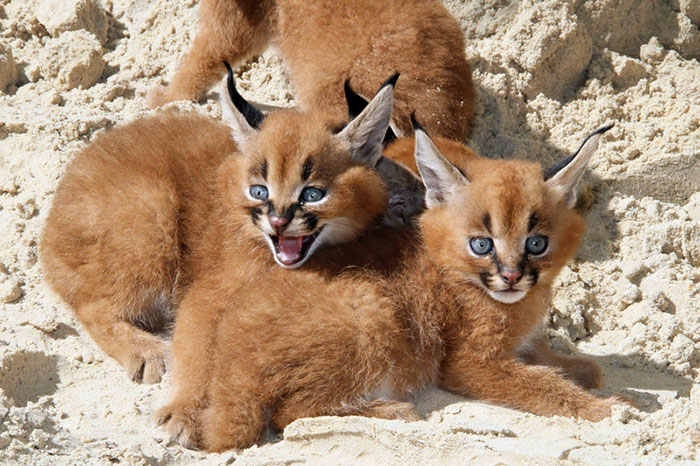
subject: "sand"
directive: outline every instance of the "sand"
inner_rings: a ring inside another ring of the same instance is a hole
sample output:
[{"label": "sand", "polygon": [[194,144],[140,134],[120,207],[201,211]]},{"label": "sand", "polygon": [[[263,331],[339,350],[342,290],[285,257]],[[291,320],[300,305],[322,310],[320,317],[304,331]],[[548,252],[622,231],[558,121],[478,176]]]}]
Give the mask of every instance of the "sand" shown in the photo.
[{"label": "sand", "polygon": [[[505,1],[445,1],[464,27],[477,90],[477,112],[470,146],[485,156],[525,158],[549,163],[572,152],[589,131],[611,120],[617,124],[602,141],[584,183],[582,201],[590,225],[579,254],[560,276],[546,327],[553,346],[563,352],[588,354],[601,364],[606,375],[601,394],[623,394],[636,402],[639,409],[621,408],[609,419],[596,424],[562,418],[544,418],[471,401],[431,388],[415,400],[425,420],[414,423],[353,418],[302,419],[255,447],[214,456],[186,450],[172,443],[150,420],[151,413],[168,399],[169,379],[151,387],[130,383],[117,363],[101,353],[68,309],[43,283],[36,245],[58,181],[73,155],[106,129],[146,115],[144,100],[147,90],[169,78],[197,31],[196,0],[0,0],[0,462],[18,464],[192,464],[288,464],[302,462],[317,464],[590,463],[695,463],[700,442],[700,157],[700,3],[694,0]],[[294,106],[293,91],[273,50],[243,67],[239,85],[246,96],[263,104]],[[211,99],[204,104],[176,104],[219,117],[218,103]]]}]

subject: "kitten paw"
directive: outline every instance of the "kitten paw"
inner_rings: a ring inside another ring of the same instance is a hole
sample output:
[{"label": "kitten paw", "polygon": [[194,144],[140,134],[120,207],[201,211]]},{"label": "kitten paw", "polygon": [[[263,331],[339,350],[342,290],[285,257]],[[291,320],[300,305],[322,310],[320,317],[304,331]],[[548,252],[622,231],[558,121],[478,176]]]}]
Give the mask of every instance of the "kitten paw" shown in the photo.
[{"label": "kitten paw", "polygon": [[412,403],[387,400],[373,400],[366,405],[362,410],[362,415],[364,416],[392,420],[402,420],[407,422],[411,422],[421,420],[420,416],[416,412]]},{"label": "kitten paw", "polygon": [[188,449],[199,449],[197,418],[198,409],[191,404],[172,402],[158,410],[154,416],[154,421],[168,433],[173,441]]},{"label": "kitten paw", "polygon": [[164,342],[157,341],[153,344],[151,348],[142,349],[141,351],[131,354],[123,364],[128,376],[133,382],[151,384],[160,382],[166,370],[166,362],[168,354],[168,345]]}]

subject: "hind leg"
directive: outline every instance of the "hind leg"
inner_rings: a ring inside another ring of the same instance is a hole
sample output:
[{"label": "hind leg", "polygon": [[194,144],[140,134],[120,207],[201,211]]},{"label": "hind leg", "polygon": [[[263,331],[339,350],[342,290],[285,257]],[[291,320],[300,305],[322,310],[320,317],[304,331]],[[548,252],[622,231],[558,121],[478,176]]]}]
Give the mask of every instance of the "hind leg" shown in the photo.
[{"label": "hind leg", "polygon": [[256,2],[246,2],[230,0],[204,0],[200,6],[201,26],[192,46],[183,59],[170,85],[153,89],[148,96],[147,105],[154,108],[176,100],[199,100],[224,72],[223,61],[228,60],[233,65],[261,51],[267,43],[268,27],[265,23],[265,8]]},{"label": "hind leg", "polygon": [[135,382],[151,384],[160,381],[166,369],[166,361],[169,351],[169,344],[164,340],[139,328],[116,313],[109,312],[114,308],[107,300],[97,302],[82,306],[76,309],[78,316],[94,341],[110,356],[116,359],[125,369],[129,378]]},{"label": "hind leg", "polygon": [[546,340],[542,335],[534,339],[528,346],[519,352],[519,357],[528,364],[535,365],[544,365],[560,369],[565,377],[583,388],[588,389],[599,388],[602,378],[602,373],[598,365],[592,361],[581,358],[566,357],[558,354],[552,350]]}]

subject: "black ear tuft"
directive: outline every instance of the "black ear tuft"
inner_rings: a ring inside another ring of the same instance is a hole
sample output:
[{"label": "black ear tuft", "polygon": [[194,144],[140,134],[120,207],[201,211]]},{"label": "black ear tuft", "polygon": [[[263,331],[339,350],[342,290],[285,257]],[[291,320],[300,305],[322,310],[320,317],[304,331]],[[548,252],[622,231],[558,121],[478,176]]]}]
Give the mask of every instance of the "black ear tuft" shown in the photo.
[{"label": "black ear tuft", "polygon": [[252,105],[242,97],[236,89],[235,82],[232,70],[228,62],[224,61],[224,64],[227,70],[228,75],[227,80],[227,87],[230,99],[238,111],[243,115],[250,126],[255,129],[258,129],[264,119],[264,114],[258,109]]},{"label": "black ear tuft", "polygon": [[420,130],[424,132],[426,132],[425,128],[423,127],[417,119],[415,115],[415,111],[413,111],[411,115],[411,121],[414,132],[418,130]]},{"label": "black ear tuft", "polygon": [[350,79],[347,79],[344,84],[344,90],[346,99],[348,106],[348,114],[350,119],[356,118],[365,108],[368,105],[368,101],[355,92],[352,88],[350,84]]},{"label": "black ear tuft", "polygon": [[[347,79],[344,84],[344,90],[346,99],[348,106],[348,115],[351,120],[357,117],[367,106],[369,102],[363,97],[356,93],[352,88],[350,84],[350,79]],[[390,126],[389,125],[383,141],[383,145],[386,146],[397,138]],[[383,84],[380,88],[380,91],[387,84],[395,85],[396,81],[399,77],[399,73],[396,73]]]},{"label": "black ear tuft", "polygon": [[397,81],[400,75],[400,72],[396,72],[384,82],[380,88],[380,89],[384,87],[385,86],[390,85],[393,87],[395,87]]},{"label": "black ear tuft", "polygon": [[611,129],[614,125],[614,123],[610,123],[599,128],[594,131],[587,136],[578,149],[574,154],[567,157],[557,162],[553,165],[544,170],[543,175],[545,182],[551,178],[570,163],[579,154],[581,150],[589,139],[596,135],[604,133]]}]

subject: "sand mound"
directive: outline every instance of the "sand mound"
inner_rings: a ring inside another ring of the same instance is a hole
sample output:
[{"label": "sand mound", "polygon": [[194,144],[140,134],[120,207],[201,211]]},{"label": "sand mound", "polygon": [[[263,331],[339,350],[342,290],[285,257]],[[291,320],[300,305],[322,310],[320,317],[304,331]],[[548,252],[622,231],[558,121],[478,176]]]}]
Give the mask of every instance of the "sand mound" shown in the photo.
[{"label": "sand mound", "polygon": [[[100,352],[65,306],[43,284],[37,258],[37,242],[57,182],[71,157],[104,129],[143,116],[145,92],[170,76],[196,33],[197,7],[195,0],[0,0],[0,420],[0,462],[40,464],[109,463],[149,464],[230,463],[262,464],[307,461],[314,463],[401,463],[587,462],[695,462],[700,444],[700,192],[700,5],[694,0],[638,0],[445,1],[464,27],[478,95],[476,124],[469,144],[485,156],[525,158],[549,163],[571,152],[590,130],[610,120],[617,124],[603,140],[586,181],[582,203],[590,225],[580,253],[559,279],[547,329],[555,347],[564,352],[589,354],[604,366],[604,393],[624,394],[641,407],[618,409],[612,418],[597,424],[558,418],[547,419],[465,400],[431,389],[416,400],[425,421],[410,424],[357,418],[321,418],[296,421],[283,433],[284,440],[221,455],[205,455],[175,447],[151,422],[148,416],[168,398],[169,379],[154,387],[131,384],[119,366]],[[242,69],[240,83],[247,98],[272,105],[293,106],[293,92],[271,50]],[[213,102],[178,105],[218,116],[218,105]]]}]

